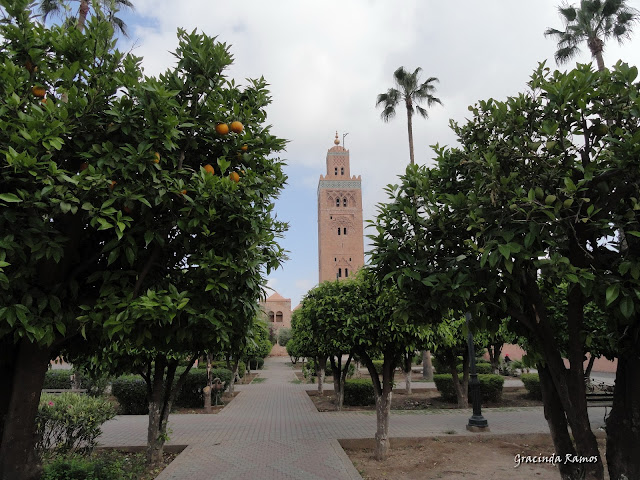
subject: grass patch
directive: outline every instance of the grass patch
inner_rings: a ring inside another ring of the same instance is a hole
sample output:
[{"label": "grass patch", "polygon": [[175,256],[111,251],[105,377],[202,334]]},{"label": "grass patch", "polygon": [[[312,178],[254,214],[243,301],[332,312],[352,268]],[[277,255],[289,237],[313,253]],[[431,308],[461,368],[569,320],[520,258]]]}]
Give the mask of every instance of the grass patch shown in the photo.
[{"label": "grass patch", "polygon": [[251,383],[252,384],[262,383],[266,381],[266,378],[260,377],[255,377]]},{"label": "grass patch", "polygon": [[302,384],[302,381],[299,379],[295,379],[293,380],[289,383],[298,384]]}]

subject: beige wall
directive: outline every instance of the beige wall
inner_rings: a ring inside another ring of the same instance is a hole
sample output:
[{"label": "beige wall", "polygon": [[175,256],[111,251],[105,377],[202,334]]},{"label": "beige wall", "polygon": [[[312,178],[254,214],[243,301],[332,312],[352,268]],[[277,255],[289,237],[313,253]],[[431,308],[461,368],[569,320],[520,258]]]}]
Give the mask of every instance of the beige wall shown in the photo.
[{"label": "beige wall", "polygon": [[361,182],[361,176],[350,176],[350,166],[349,151],[337,144],[328,151],[326,160],[327,172],[326,176],[320,175],[317,195],[318,203],[318,237],[319,281],[342,279],[354,276],[357,270],[364,265],[364,245]]},{"label": "beige wall", "polygon": [[[282,327],[291,328],[291,299],[286,299],[275,293],[274,295],[263,302],[260,302],[260,306],[265,314],[265,320],[270,328],[278,329]],[[272,299],[276,294],[279,298]],[[281,317],[282,321],[278,321]]]}]

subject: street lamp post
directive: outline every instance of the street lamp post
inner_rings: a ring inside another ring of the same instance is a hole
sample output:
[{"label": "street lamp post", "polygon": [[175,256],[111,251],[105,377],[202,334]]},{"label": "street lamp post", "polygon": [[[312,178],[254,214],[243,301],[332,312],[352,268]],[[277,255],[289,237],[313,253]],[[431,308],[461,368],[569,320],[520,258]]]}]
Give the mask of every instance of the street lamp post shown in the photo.
[{"label": "street lamp post", "polygon": [[488,421],[482,416],[481,409],[481,399],[479,387],[479,382],[477,377],[475,357],[475,350],[473,341],[473,337],[470,326],[471,318],[471,312],[466,312],[465,316],[468,333],[468,348],[471,365],[470,382],[470,391],[473,408],[473,414],[469,419],[466,428],[467,430],[475,432],[488,432],[489,430]]}]

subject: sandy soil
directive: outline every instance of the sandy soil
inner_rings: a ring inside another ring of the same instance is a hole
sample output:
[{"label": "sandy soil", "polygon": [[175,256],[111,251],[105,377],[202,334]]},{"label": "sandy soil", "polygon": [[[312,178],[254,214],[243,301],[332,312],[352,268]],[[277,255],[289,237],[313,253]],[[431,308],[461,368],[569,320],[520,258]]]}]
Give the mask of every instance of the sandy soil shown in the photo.
[{"label": "sandy soil", "polygon": [[[469,479],[542,480],[559,480],[560,476],[557,467],[550,464],[542,464],[522,463],[516,467],[515,455],[546,456],[553,454],[554,450],[550,436],[546,434],[526,434],[528,435],[481,436],[467,437],[461,436],[441,437],[413,440],[414,446],[393,447],[393,440],[390,455],[386,461],[378,462],[373,457],[373,449],[353,446],[343,445],[354,465],[365,480],[426,480],[435,479],[448,480]],[[602,456],[604,457],[605,438],[601,434],[598,439]]]}]

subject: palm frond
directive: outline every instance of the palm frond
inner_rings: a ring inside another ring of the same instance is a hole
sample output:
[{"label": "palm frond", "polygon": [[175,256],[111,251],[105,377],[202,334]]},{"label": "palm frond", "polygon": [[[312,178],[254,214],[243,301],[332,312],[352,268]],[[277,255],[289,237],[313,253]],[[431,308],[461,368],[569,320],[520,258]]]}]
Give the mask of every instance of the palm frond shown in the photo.
[{"label": "palm frond", "polygon": [[417,112],[424,118],[428,118],[428,114],[427,110],[423,108],[418,105],[415,106]]},{"label": "palm frond", "polygon": [[52,15],[56,16],[61,15],[68,10],[67,6],[64,2],[64,0],[41,0],[39,9],[43,20],[46,20],[48,16]]},{"label": "palm frond", "polygon": [[571,59],[575,57],[581,50],[576,46],[572,46],[570,47],[566,47],[558,49],[555,54],[555,59],[558,64],[563,64],[567,62]]},{"label": "palm frond", "polygon": [[558,10],[560,14],[563,18],[563,20],[566,24],[575,21],[577,14],[575,7],[571,6],[565,6],[563,7],[559,7]]},{"label": "palm frond", "polygon": [[395,115],[396,113],[395,106],[390,105],[386,105],[381,113],[381,117],[383,121],[387,122],[392,119]]}]

